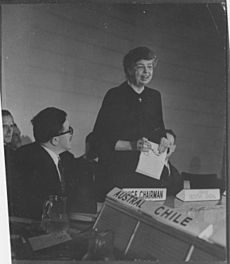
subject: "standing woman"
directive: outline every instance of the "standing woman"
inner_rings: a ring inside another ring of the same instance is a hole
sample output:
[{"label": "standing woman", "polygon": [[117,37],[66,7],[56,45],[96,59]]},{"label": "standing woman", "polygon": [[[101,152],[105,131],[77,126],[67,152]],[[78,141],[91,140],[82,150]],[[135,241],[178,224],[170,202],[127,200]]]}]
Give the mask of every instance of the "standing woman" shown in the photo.
[{"label": "standing woman", "polygon": [[147,47],[138,47],[129,51],[125,56],[123,60],[123,66],[126,77],[126,81],[117,87],[111,89],[106,93],[95,123],[94,130],[96,141],[96,146],[99,159],[96,181],[98,197],[98,201],[103,201],[107,192],[111,190],[115,186],[120,188],[157,187],[157,181],[140,173],[135,172],[141,151],[148,151],[149,145],[148,140],[159,144],[159,152],[165,151],[168,143],[164,135],[165,126],[163,121],[161,95],[159,91],[146,86],[152,79],[154,71],[157,65],[157,58],[155,53]]}]

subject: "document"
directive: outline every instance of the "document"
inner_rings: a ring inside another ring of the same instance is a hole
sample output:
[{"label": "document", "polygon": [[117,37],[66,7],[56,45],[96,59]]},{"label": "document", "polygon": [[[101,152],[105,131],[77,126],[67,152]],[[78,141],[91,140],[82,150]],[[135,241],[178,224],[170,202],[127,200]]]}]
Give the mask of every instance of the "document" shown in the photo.
[{"label": "document", "polygon": [[35,251],[50,247],[72,240],[71,236],[65,231],[60,231],[62,232],[56,232],[42,235],[28,238],[28,240],[33,250],[34,251]]},{"label": "document", "polygon": [[155,154],[158,153],[158,144],[151,142],[150,141],[151,147],[151,149],[147,152],[141,152],[139,159],[138,166],[137,164],[136,172],[140,173],[145,175],[159,180],[165,163],[165,159],[167,154],[165,150],[165,152],[160,154]]}]

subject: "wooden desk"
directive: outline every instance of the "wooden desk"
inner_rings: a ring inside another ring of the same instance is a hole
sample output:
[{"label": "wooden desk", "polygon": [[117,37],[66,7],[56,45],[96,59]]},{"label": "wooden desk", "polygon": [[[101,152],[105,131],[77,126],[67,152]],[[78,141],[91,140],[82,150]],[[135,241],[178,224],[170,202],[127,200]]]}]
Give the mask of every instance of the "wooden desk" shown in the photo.
[{"label": "wooden desk", "polygon": [[[226,257],[226,214],[225,201],[187,202],[182,202],[176,198],[168,197],[166,201],[160,202],[153,202],[147,201],[143,203],[130,199],[119,193],[120,189],[113,189],[109,194],[94,227],[100,230],[112,230],[115,236],[114,247],[120,251],[123,259],[138,259],[168,261],[184,261],[187,259],[197,261],[213,261],[224,260]],[[207,241],[198,237],[203,230],[211,226],[213,229],[213,233]],[[218,236],[220,229],[224,237]]]}]

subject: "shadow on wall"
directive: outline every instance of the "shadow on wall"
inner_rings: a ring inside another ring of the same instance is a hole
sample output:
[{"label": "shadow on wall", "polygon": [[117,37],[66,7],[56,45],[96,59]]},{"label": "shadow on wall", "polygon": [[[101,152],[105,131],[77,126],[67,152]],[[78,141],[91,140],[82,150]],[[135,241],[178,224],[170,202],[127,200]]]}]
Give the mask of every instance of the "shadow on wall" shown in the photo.
[{"label": "shadow on wall", "polygon": [[191,159],[191,161],[189,167],[189,171],[192,173],[200,173],[201,169],[201,161],[199,157],[195,156]]}]

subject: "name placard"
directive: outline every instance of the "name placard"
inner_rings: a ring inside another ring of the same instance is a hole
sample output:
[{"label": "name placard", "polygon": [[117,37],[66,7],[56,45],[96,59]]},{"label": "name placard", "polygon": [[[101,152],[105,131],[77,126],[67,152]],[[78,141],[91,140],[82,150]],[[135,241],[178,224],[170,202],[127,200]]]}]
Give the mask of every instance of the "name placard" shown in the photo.
[{"label": "name placard", "polygon": [[68,241],[72,239],[70,235],[65,231],[61,231],[63,232],[59,232],[47,234],[29,238],[28,240],[34,252],[35,251],[40,250],[46,248],[63,243]]},{"label": "name placard", "polygon": [[220,190],[218,189],[185,189],[181,191],[175,196],[179,199],[183,201],[200,201],[215,200],[219,200],[220,198]]},{"label": "name placard", "polygon": [[167,190],[166,188],[124,188],[123,191],[127,192],[139,198],[142,198],[147,201],[149,200],[152,201],[159,201],[166,200],[166,196]]},{"label": "name placard", "polygon": [[131,207],[138,210],[141,209],[141,208],[146,201],[144,199],[140,198],[139,198],[128,192],[122,190],[118,188],[114,188],[112,191],[107,194],[107,197],[112,198],[112,199],[117,201],[129,207]]}]

